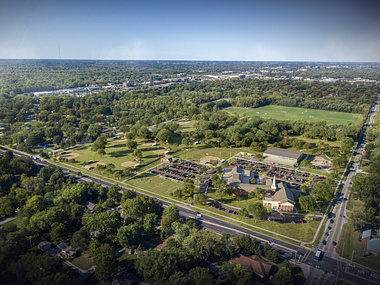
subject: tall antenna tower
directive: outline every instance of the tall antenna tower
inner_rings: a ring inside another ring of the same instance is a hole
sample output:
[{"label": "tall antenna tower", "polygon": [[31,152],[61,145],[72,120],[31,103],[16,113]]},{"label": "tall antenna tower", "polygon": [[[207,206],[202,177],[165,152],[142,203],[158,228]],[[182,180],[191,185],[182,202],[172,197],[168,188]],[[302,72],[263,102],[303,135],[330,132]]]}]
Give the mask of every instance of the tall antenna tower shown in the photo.
[{"label": "tall antenna tower", "polygon": [[[61,54],[59,40],[58,43],[58,49],[59,55],[60,65],[63,65],[61,63]],[[61,67],[62,67],[63,66],[61,66]]]}]

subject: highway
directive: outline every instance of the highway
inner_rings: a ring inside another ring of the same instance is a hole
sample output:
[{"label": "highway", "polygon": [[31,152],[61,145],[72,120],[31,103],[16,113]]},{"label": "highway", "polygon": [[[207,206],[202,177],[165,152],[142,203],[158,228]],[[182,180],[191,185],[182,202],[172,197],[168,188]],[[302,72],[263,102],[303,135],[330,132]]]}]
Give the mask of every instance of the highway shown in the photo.
[{"label": "highway", "polygon": [[[343,225],[346,220],[346,205],[349,192],[348,188],[351,182],[352,177],[357,171],[362,153],[363,153],[366,141],[364,135],[362,141],[358,143],[357,152],[354,157],[352,166],[343,187],[342,194],[336,197],[336,204],[333,210],[335,216],[332,223],[329,218],[325,224],[323,237],[318,247],[323,253],[320,261],[314,260],[315,250],[306,249],[296,245],[273,238],[265,235],[207,215],[201,217],[197,217],[196,212],[191,206],[183,204],[177,204],[181,217],[194,219],[199,227],[206,228],[220,233],[223,232],[238,235],[248,234],[255,238],[262,244],[269,242],[275,243],[273,247],[278,249],[281,256],[285,258],[291,258],[296,264],[301,266],[306,280],[306,284],[320,285],[325,284],[330,284],[338,278],[343,278],[357,284],[380,284],[379,280],[375,280],[369,276],[365,278],[345,271],[346,263],[339,258],[335,251],[335,242],[338,242],[341,230]],[[89,180],[109,187],[114,184],[86,174],[79,180],[84,182]],[[369,125],[374,121],[374,117],[379,109],[379,102],[377,101],[370,113],[364,126]],[[43,166],[54,165],[47,161],[42,161],[38,159],[32,159],[38,164]],[[76,174],[76,172],[59,164],[53,164],[70,173]],[[172,204],[164,200],[158,199],[165,207]],[[12,150],[15,155],[24,156],[30,156],[20,152]],[[323,240],[327,241],[324,246]],[[327,231],[328,236],[324,235]]]}]

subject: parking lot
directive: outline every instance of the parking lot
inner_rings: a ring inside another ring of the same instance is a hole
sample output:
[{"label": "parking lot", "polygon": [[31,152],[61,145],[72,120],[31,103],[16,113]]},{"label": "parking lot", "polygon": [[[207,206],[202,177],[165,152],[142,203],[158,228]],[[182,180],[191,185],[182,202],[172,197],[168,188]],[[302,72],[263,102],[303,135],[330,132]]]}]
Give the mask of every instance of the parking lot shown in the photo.
[{"label": "parking lot", "polygon": [[195,162],[189,161],[181,161],[177,160],[171,164],[163,165],[159,166],[149,170],[150,173],[178,181],[182,181],[181,182],[187,178],[195,179],[195,175],[199,175],[199,189],[198,193],[206,193],[207,190],[210,183],[211,177],[217,171],[213,170],[208,170],[205,174],[201,174],[200,170],[204,165]]},{"label": "parking lot", "polygon": [[[254,173],[258,176],[260,171],[263,173],[267,173],[266,177],[272,177],[276,176],[276,180],[283,181],[281,182],[286,182],[292,187],[297,188],[305,183],[309,181],[310,173],[305,172],[301,171],[277,166],[273,164],[268,164],[260,162],[252,161],[238,158],[229,165],[234,166],[239,166],[244,169],[250,165],[251,165]],[[311,187],[321,180],[325,179],[325,177],[317,174],[313,174],[313,178],[311,182],[309,182],[309,187]]]}]

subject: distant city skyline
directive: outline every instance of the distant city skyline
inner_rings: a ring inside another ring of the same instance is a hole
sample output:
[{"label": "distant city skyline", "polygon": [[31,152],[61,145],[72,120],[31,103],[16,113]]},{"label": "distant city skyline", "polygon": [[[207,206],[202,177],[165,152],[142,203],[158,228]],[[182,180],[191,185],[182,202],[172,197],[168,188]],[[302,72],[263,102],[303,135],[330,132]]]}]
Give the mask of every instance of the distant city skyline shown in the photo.
[{"label": "distant city skyline", "polygon": [[205,0],[201,1],[160,1],[142,0],[138,1],[118,0],[105,1],[7,0],[1,0],[0,5],[0,59],[73,59],[118,60],[184,60],[261,61],[310,61],[343,62],[380,62],[380,1],[372,0],[356,1],[352,0],[314,1],[303,0],[273,1],[240,0],[228,1]]}]

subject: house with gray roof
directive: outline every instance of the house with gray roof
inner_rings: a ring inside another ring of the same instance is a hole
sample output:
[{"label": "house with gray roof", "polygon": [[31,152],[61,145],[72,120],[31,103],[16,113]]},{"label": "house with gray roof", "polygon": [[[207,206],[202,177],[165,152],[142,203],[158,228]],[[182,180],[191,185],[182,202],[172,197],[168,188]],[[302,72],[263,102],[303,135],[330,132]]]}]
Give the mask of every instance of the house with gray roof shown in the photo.
[{"label": "house with gray roof", "polygon": [[367,247],[366,251],[369,252],[374,253],[372,254],[380,255],[380,237],[376,236],[377,237],[372,237],[367,243]]},{"label": "house with gray roof", "polygon": [[376,230],[370,229],[363,231],[361,237],[361,242],[365,244],[366,244],[366,252],[369,252],[378,255],[380,255],[380,238],[378,234],[376,234]]},{"label": "house with gray roof", "polygon": [[263,154],[264,158],[264,161],[272,163],[276,163],[278,164],[292,166],[296,163],[300,163],[303,153],[298,151],[290,150],[281,148],[273,147],[269,147]]}]

